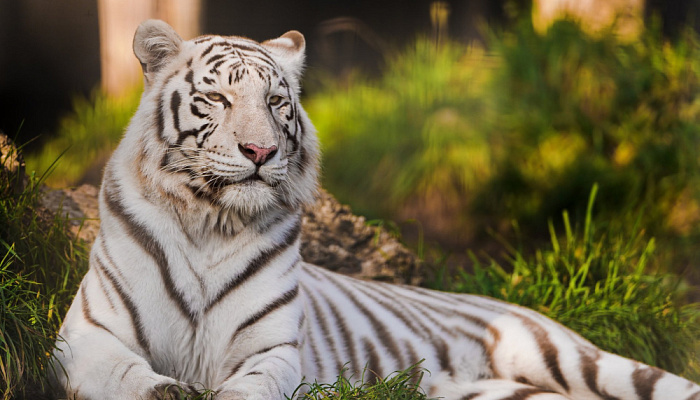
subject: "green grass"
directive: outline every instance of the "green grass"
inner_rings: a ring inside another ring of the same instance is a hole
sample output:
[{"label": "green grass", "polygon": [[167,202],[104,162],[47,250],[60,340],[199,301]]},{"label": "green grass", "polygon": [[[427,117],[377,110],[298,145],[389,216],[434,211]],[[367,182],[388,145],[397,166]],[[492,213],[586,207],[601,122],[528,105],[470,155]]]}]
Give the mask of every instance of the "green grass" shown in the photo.
[{"label": "green grass", "polygon": [[39,205],[40,187],[44,177],[31,176],[27,185],[20,193],[13,190],[17,177],[10,174],[0,173],[0,318],[0,394],[3,400],[15,398],[31,398],[45,386],[44,378],[47,372],[58,329],[87,266],[87,251],[82,244],[69,236],[65,220],[51,214]]},{"label": "green grass", "polygon": [[551,242],[549,246],[541,246],[528,255],[514,248],[510,249],[508,265],[504,267],[492,259],[485,263],[473,254],[474,272],[468,273],[462,269],[450,275],[445,268],[441,269],[430,286],[436,289],[485,295],[528,307],[542,313],[567,326],[605,350],[641,361],[696,380],[700,380],[700,369],[697,364],[698,352],[697,339],[700,335],[700,309],[698,304],[685,304],[680,277],[660,271],[648,272],[654,260],[655,241],[646,237],[635,228],[620,233],[606,225],[599,226],[592,217],[593,201],[597,192],[595,187],[589,199],[588,209],[582,231],[572,228],[567,212],[563,214],[564,233],[558,235],[550,222]]},{"label": "green grass", "polygon": [[13,248],[8,246],[5,255],[0,262],[0,356],[0,382],[0,395],[4,399],[10,399],[13,394],[23,392],[25,384],[30,383],[42,382],[44,371],[48,363],[48,355],[54,347],[55,336],[45,308],[46,298],[36,291],[36,283],[28,280],[12,271],[13,263],[19,260]]},{"label": "green grass", "polygon": [[378,377],[372,372],[365,369],[362,376],[354,381],[354,377],[347,378],[341,373],[334,383],[302,383],[291,397],[287,397],[287,399],[295,398],[296,394],[302,394],[298,398],[304,400],[428,400],[427,396],[419,386],[424,373],[430,373],[420,368],[419,363],[401,371],[395,372],[386,377]]}]

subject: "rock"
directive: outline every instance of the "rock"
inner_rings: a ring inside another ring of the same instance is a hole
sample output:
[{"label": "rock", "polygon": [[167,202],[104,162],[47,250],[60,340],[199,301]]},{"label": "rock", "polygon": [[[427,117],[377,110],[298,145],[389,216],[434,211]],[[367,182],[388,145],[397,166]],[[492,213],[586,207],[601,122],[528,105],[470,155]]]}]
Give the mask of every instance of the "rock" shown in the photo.
[{"label": "rock", "polygon": [[[417,269],[420,263],[418,257],[382,228],[368,226],[364,218],[353,214],[348,206],[342,205],[326,191],[321,190],[316,203],[304,210],[302,222],[302,237],[301,254],[305,261],[342,273],[361,278],[374,279],[397,283],[419,284],[419,276]],[[99,229],[98,200],[98,188],[91,185],[83,185],[75,189],[47,190],[42,201],[46,207],[67,217],[72,233],[88,243],[93,243]]]},{"label": "rock", "polygon": [[11,139],[0,130],[0,180],[9,182],[8,188],[15,194],[21,193],[27,185],[28,180],[25,174],[25,165],[23,157],[16,147]]},{"label": "rock", "polygon": [[302,221],[302,239],[301,256],[308,262],[322,266],[334,271],[362,278],[381,280],[397,283],[419,284],[418,268],[420,261],[416,255],[406,248],[394,237],[381,227],[372,227],[367,225],[364,217],[354,215],[349,207],[341,204],[326,191],[322,189],[315,204],[305,210]]},{"label": "rock", "polygon": [[42,189],[44,193],[41,200],[42,205],[55,213],[59,213],[66,218],[71,233],[89,244],[93,243],[99,230],[99,220],[98,203],[99,189],[95,186],[86,184],[76,188],[53,190],[46,187]]}]

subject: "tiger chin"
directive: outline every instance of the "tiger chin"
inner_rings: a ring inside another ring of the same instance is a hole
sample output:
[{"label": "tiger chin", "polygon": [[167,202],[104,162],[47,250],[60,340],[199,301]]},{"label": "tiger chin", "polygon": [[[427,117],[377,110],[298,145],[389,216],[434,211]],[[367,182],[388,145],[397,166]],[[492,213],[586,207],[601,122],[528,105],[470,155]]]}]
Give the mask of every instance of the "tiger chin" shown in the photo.
[{"label": "tiger chin", "polygon": [[64,399],[166,399],[213,389],[217,400],[281,400],[291,396],[301,381],[332,382],[345,367],[345,377],[374,377],[405,369],[423,359],[422,367],[429,371],[421,385],[431,397],[458,399],[700,399],[700,387],[675,375],[602,351],[568,329],[531,310],[484,297],[436,292],[421,288],[355,280],[303,262],[299,254],[301,206],[312,202],[317,189],[319,151],[314,129],[299,101],[299,86],[304,60],[305,39],[296,30],[262,43],[239,37],[204,36],[185,42],[163,21],[148,20],[139,26],[134,39],[134,52],[143,67],[145,85],[141,103],[121,142],[105,169],[100,196],[101,228],[90,254],[90,267],[65,318],[57,345],[54,380]]}]

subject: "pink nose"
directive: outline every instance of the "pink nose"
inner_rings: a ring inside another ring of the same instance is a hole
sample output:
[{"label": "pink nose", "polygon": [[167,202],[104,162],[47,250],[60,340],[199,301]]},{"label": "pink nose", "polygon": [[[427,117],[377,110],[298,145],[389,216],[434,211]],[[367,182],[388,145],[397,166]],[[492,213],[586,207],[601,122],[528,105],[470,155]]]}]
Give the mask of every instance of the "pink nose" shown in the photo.
[{"label": "pink nose", "polygon": [[239,149],[242,154],[247,158],[254,162],[258,166],[264,164],[267,160],[271,158],[275,155],[277,151],[277,147],[273,145],[273,146],[266,148],[261,148],[254,144],[248,143],[249,144],[239,145]]}]

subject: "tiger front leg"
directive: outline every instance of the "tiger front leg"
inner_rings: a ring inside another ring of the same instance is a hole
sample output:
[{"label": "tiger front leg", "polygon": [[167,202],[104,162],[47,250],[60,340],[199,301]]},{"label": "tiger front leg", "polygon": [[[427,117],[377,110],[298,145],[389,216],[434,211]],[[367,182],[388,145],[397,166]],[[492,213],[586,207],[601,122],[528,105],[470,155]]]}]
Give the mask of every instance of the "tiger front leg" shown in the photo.
[{"label": "tiger front leg", "polygon": [[293,393],[302,380],[301,371],[300,357],[296,342],[290,342],[276,345],[260,350],[237,363],[232,369],[230,375],[216,391],[215,400],[282,400]]},{"label": "tiger front leg", "polygon": [[104,400],[129,398],[147,400],[173,400],[197,395],[198,391],[192,386],[155,372],[144,358],[132,352],[107,332],[96,331],[82,335],[78,341],[68,340],[58,343],[56,354],[56,361],[53,366],[53,379],[57,388],[61,393],[59,399],[84,400],[100,399]]},{"label": "tiger front leg", "polygon": [[[153,400],[180,399],[182,394],[189,395],[196,395],[197,391],[189,385],[155,372],[147,359],[128,346],[116,336],[116,332],[121,332],[126,341],[138,342],[127,333],[135,332],[124,317],[111,312],[109,307],[102,307],[107,300],[99,285],[94,284],[95,270],[91,269],[85,277],[73,303],[67,314],[60,332],[54,353],[54,360],[50,370],[54,388],[58,391],[58,398],[76,400],[90,400],[94,399],[107,400],[130,399]],[[88,294],[93,302],[88,304]]]}]

